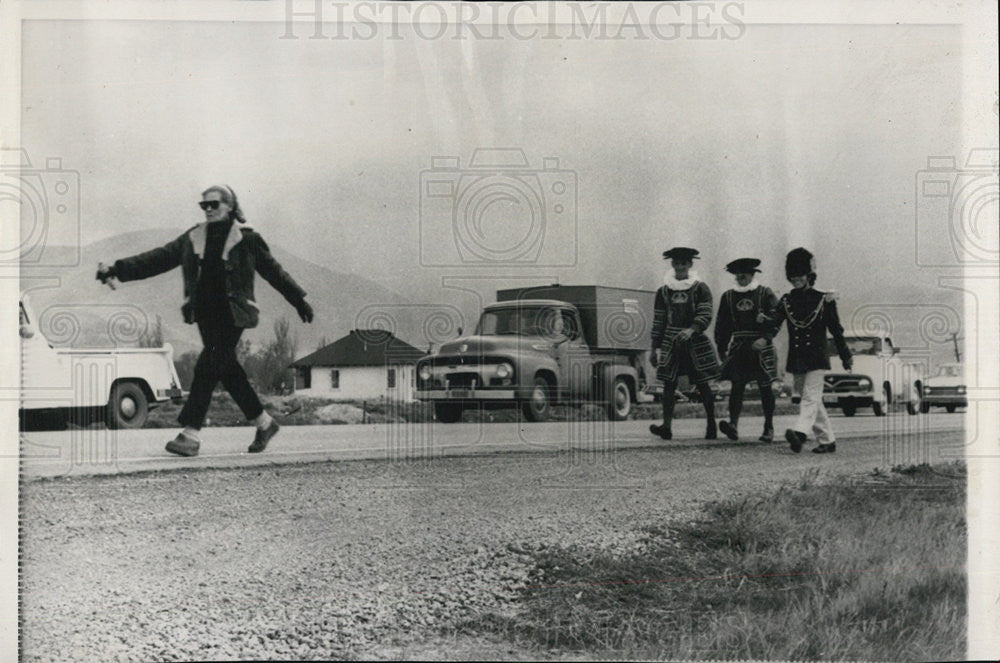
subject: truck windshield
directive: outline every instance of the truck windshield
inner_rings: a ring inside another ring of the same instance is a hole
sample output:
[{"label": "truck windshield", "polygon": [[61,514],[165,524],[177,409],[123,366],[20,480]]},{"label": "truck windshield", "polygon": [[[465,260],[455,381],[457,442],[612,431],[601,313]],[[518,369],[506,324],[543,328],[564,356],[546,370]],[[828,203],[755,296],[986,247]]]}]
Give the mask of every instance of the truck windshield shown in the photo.
[{"label": "truck windshield", "polygon": [[573,321],[571,312],[549,307],[521,307],[488,310],[483,313],[476,327],[476,335],[513,335],[550,336],[567,335],[567,321]]}]

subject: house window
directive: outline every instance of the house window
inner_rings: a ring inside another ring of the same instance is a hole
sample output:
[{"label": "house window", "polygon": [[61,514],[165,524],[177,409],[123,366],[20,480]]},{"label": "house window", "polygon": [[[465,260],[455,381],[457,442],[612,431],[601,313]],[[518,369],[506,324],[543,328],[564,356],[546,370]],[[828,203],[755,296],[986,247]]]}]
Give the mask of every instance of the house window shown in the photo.
[{"label": "house window", "polygon": [[393,368],[389,368],[387,371],[387,389],[394,389],[396,386],[396,370]]},{"label": "house window", "polygon": [[301,388],[306,389],[311,389],[311,367],[307,366],[303,367],[299,367],[299,373]]},{"label": "house window", "polygon": [[339,389],[339,369],[332,369],[330,375],[331,389]]}]

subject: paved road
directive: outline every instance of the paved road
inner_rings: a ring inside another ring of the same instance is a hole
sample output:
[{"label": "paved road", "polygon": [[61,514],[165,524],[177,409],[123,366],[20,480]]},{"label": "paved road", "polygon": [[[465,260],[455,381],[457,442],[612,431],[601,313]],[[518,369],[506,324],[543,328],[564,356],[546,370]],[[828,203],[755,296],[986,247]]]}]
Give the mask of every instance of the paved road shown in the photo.
[{"label": "paved road", "polygon": [[[714,443],[703,439],[704,421],[697,419],[679,419],[674,424],[675,440],[664,443],[648,433],[649,421],[548,422],[540,424],[487,423],[285,426],[264,454],[245,453],[254,433],[252,427],[204,429],[201,455],[192,459],[168,455],[163,446],[179,429],[112,431],[102,429],[26,433],[22,435],[22,473],[25,478],[131,473],[144,471],[282,464],[331,460],[430,458],[505,452],[544,452],[577,451],[606,453],[617,450],[658,446],[685,447],[754,444],[762,426],[762,418],[750,417],[740,423],[746,442],[734,443],[724,438]],[[961,456],[961,448],[942,449],[934,444],[938,432],[962,430],[963,414],[934,414],[915,416],[896,414],[886,417],[861,416],[833,419],[837,436],[845,441],[836,453],[851,453],[850,438],[875,437],[881,441],[883,465],[954,459]],[[777,440],[774,453],[790,453],[780,434],[795,418],[791,416],[776,417]]]}]

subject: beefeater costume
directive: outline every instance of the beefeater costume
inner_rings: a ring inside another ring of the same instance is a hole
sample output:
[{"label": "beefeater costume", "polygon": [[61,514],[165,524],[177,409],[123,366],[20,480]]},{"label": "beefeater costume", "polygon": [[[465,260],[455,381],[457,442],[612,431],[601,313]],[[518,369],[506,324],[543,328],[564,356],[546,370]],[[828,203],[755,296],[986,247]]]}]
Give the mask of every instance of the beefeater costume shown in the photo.
[{"label": "beefeater costume", "polygon": [[731,440],[739,440],[738,423],[741,412],[745,388],[748,382],[756,381],[760,394],[765,421],[763,433],[758,440],[765,442],[773,442],[773,420],[775,400],[771,385],[777,378],[777,360],[771,327],[778,300],[773,291],[757,282],[755,274],[759,272],[760,259],[742,258],[729,263],[725,269],[737,277],[738,285],[722,294],[715,326],[715,343],[722,357],[721,378],[730,380],[732,384],[729,401],[729,420],[719,422],[719,428]]},{"label": "beefeater costume", "polygon": [[[662,399],[664,423],[660,426],[650,426],[650,431],[664,439],[672,439],[671,425],[674,407],[677,381],[681,375],[687,375],[697,386],[705,408],[707,421],[706,439],[716,439],[717,435],[714,413],[714,396],[707,382],[719,377],[719,364],[711,340],[704,333],[711,322],[713,310],[712,295],[708,286],[692,270],[682,279],[678,279],[676,271],[671,270],[655,297],[651,342],[654,354],[660,350],[656,381],[663,386]],[[675,269],[678,262],[686,264],[685,272],[697,257],[698,250],[683,247],[676,247],[663,253],[663,258],[673,260]]]},{"label": "beefeater costume", "polygon": [[796,287],[782,297],[775,311],[773,330],[775,334],[786,321],[790,339],[786,370],[794,376],[796,389],[801,393],[800,413],[794,426],[786,430],[785,436],[793,452],[799,453],[810,432],[815,435],[819,444],[813,449],[813,453],[831,453],[836,451],[835,438],[822,398],[824,373],[831,368],[827,349],[827,332],[831,333],[844,369],[850,371],[852,364],[852,357],[845,340],[834,297],[813,288],[816,277],[815,261],[812,254],[804,248],[792,249],[786,257],[786,276]]}]

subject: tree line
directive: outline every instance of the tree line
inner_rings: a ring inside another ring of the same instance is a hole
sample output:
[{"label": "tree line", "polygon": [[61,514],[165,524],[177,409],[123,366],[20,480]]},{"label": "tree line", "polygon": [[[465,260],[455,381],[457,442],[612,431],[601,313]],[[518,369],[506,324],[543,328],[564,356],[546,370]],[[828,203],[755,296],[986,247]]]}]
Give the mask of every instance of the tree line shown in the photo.
[{"label": "tree line", "polygon": [[[289,368],[297,353],[297,339],[291,331],[291,326],[288,318],[282,317],[273,322],[273,336],[255,351],[247,338],[241,339],[237,346],[237,357],[247,374],[249,380],[256,390],[261,393],[278,395],[292,392],[294,388],[294,369]],[[187,391],[190,387],[200,351],[187,351],[174,358],[174,364],[181,382],[181,388]],[[164,343],[162,318],[158,314],[155,321],[140,337],[138,341],[139,347],[162,347]]]}]

